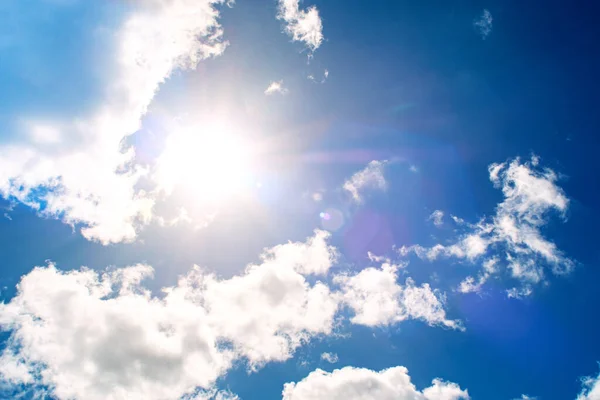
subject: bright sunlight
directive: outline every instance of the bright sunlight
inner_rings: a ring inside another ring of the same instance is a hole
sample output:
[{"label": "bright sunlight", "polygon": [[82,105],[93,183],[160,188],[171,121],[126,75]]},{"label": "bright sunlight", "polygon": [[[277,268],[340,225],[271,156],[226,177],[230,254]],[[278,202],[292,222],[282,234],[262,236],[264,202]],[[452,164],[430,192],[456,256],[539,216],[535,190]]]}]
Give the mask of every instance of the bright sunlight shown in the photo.
[{"label": "bright sunlight", "polygon": [[189,127],[170,135],[167,140],[165,150],[158,161],[156,178],[162,190],[170,193],[176,190],[198,202],[220,202],[224,201],[254,184],[252,170],[253,163],[252,156],[252,146],[242,139],[242,135],[237,129],[223,122],[216,122],[194,127]]}]

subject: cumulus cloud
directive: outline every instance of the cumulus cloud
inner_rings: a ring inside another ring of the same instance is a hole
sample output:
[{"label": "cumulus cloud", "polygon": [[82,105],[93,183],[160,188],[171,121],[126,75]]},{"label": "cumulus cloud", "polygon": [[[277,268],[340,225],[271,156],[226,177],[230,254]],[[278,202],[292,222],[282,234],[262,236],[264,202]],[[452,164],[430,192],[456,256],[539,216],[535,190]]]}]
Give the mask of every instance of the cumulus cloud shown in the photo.
[{"label": "cumulus cloud", "polygon": [[493,19],[492,15],[488,9],[484,9],[482,15],[474,21],[474,25],[476,29],[481,36],[484,40],[491,34],[493,25]]},{"label": "cumulus cloud", "polygon": [[553,274],[560,275],[570,272],[574,266],[574,262],[564,255],[555,244],[544,237],[542,230],[552,212],[564,217],[570,202],[561,188],[556,185],[558,175],[549,168],[539,168],[539,158],[534,156],[530,161],[522,162],[518,158],[508,162],[490,165],[489,174],[491,182],[503,192],[504,200],[497,205],[495,215],[489,218],[484,218],[475,224],[468,224],[457,218],[466,232],[454,243],[449,245],[439,244],[429,248],[418,245],[400,248],[400,253],[404,255],[413,252],[423,259],[434,260],[441,257],[461,258],[473,262],[482,262],[483,268],[478,278],[468,277],[461,285],[460,290],[465,292],[478,291],[490,276],[504,270],[521,283],[522,287],[510,289],[508,293],[512,297],[519,297],[532,293],[531,286],[544,281],[548,268]]},{"label": "cumulus cloud", "polygon": [[332,364],[336,363],[339,361],[338,356],[336,353],[332,353],[327,352],[323,353],[322,353],[320,359]]},{"label": "cumulus cloud", "polygon": [[363,368],[347,367],[335,370],[331,373],[318,369],[312,372],[305,378],[298,383],[285,383],[282,395],[284,400],[433,400],[466,400],[470,398],[467,390],[462,390],[457,384],[443,381],[439,379],[434,379],[431,386],[419,391],[411,381],[408,371],[405,367],[398,366],[380,371],[379,372]]},{"label": "cumulus cloud", "polygon": [[[460,322],[446,319],[443,296],[426,284],[418,287],[408,278],[403,286],[397,283],[398,266],[385,259],[371,255],[371,260],[382,263],[381,268],[369,268],[352,275],[334,275],[329,286],[324,282],[338,257],[336,249],[328,244],[329,233],[318,230],[304,242],[290,242],[264,250],[258,263],[248,265],[243,273],[228,279],[222,279],[197,266],[180,278],[176,285],[164,288],[157,294],[150,291],[143,282],[153,276],[153,268],[143,264],[122,268],[113,268],[101,273],[88,269],[61,271],[53,264],[36,268],[21,278],[16,295],[9,303],[0,305],[0,328],[10,334],[0,358],[0,382],[16,390],[44,392],[58,399],[173,399],[236,398],[231,394],[216,391],[215,382],[240,360],[251,370],[257,370],[269,362],[286,361],[302,345],[314,338],[332,334],[342,303],[354,312],[351,323],[369,326],[391,325],[410,318],[423,320],[431,325],[462,329]],[[331,363],[337,362],[337,354],[323,353],[320,358]],[[423,390],[424,397],[433,392],[438,386]]]},{"label": "cumulus cloud", "polygon": [[513,399],[516,400],[537,400],[537,397],[532,397],[524,394],[522,395],[521,396],[521,397]]},{"label": "cumulus cloud", "polygon": [[344,183],[343,188],[345,190],[350,194],[355,202],[359,203],[363,203],[363,193],[367,190],[378,190],[385,191],[387,188],[387,183],[384,175],[384,171],[387,161],[383,161],[373,160],[364,169],[356,173]]},{"label": "cumulus cloud", "polygon": [[279,8],[277,18],[285,22],[284,30],[291,37],[293,41],[303,42],[306,47],[312,52],[318,49],[324,40],[322,22],[318,10],[314,5],[305,10],[300,9],[299,0],[279,0]]},{"label": "cumulus cloud", "polygon": [[[259,264],[249,265],[243,274],[229,279],[221,279],[196,267],[174,286],[163,289],[160,296],[154,295],[141,283],[154,272],[150,266],[140,265],[99,273],[86,269],[64,273],[52,265],[36,268],[21,279],[16,296],[9,303],[0,305],[0,326],[11,333],[0,360],[0,374],[3,381],[18,387],[46,389],[56,399],[147,399],[208,398],[228,395],[214,392],[214,383],[239,359],[246,360],[253,370],[270,361],[280,361],[290,358],[297,347],[317,335],[331,333],[338,300],[322,282],[309,283],[302,274],[326,272],[333,257],[329,247],[322,247],[323,234],[319,232],[306,243],[288,243],[265,253]],[[300,255],[300,259],[291,259],[294,254]],[[315,268],[304,263],[317,263]]]},{"label": "cumulus cloud", "polygon": [[269,86],[267,88],[264,93],[267,95],[272,95],[277,93],[282,94],[286,94],[288,93],[288,89],[283,85],[283,80],[279,80],[281,81],[275,81],[271,82]]},{"label": "cumulus cloud", "polygon": [[440,210],[436,210],[429,216],[428,220],[433,222],[434,225],[438,227],[442,226],[443,224],[444,212]]},{"label": "cumulus cloud", "polygon": [[447,319],[443,303],[443,296],[431,289],[428,284],[418,287],[409,277],[403,286],[397,283],[399,266],[385,261],[380,268],[367,268],[352,276],[344,275],[337,275],[333,280],[341,287],[342,295],[342,302],[348,306],[354,313],[351,322],[355,324],[370,326],[384,326],[393,324],[410,318],[423,320],[430,325],[441,325],[456,329],[462,329],[460,322]]},{"label": "cumulus cloud", "polygon": [[136,188],[140,178],[147,173],[147,168],[134,164],[135,148],[123,146],[124,138],[138,130],[140,121],[160,84],[177,68],[193,68],[199,60],[221,54],[226,47],[218,20],[219,14],[215,7],[221,0],[155,0],[138,2],[116,31],[107,34],[113,41],[108,56],[103,58],[100,80],[104,86],[96,109],[87,115],[57,116],[17,115],[23,140],[3,143],[0,147],[0,192],[3,197],[14,199],[33,208],[43,215],[62,219],[67,224],[82,226],[81,232],[86,238],[106,244],[135,239],[137,227],[150,221],[153,204],[152,196]]}]

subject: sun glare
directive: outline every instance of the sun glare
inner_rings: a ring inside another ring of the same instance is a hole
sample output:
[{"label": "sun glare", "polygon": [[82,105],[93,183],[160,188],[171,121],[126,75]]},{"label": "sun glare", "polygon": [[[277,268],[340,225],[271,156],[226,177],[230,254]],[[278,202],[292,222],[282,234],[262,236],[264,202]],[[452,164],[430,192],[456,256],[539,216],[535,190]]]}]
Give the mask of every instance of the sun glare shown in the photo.
[{"label": "sun glare", "polygon": [[194,201],[220,202],[241,192],[254,184],[252,175],[252,148],[249,143],[243,140],[239,131],[224,123],[214,123],[207,126],[187,128],[173,134],[168,138],[164,152],[158,160],[157,169],[157,179],[162,189],[168,192],[179,191],[187,196],[192,196]]}]

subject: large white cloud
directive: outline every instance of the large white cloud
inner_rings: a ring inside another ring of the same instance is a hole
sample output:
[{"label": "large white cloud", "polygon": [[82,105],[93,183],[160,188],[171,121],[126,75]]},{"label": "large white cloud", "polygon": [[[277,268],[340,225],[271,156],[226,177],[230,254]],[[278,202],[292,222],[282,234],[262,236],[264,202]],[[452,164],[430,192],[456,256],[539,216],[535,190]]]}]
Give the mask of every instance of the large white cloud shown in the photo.
[{"label": "large white cloud", "polygon": [[285,25],[284,29],[287,34],[291,36],[293,41],[298,41],[303,42],[308,49],[313,52],[319,48],[323,41],[324,37],[322,32],[323,26],[318,10],[314,5],[305,10],[300,9],[299,0],[279,0],[279,10],[277,18],[284,21]]},{"label": "large white cloud", "polygon": [[397,283],[399,266],[385,261],[380,268],[367,268],[352,276],[338,275],[333,280],[341,286],[342,294],[342,300],[355,314],[351,319],[352,323],[369,326],[381,326],[390,325],[410,318],[421,319],[432,325],[441,325],[462,330],[462,326],[459,321],[448,320],[443,305],[443,297],[438,293],[432,290],[428,284],[418,287],[409,277],[403,286]]},{"label": "large white cloud", "polygon": [[349,193],[354,201],[358,203],[362,203],[364,199],[364,193],[369,190],[376,190],[385,191],[387,188],[387,182],[385,178],[384,172],[387,161],[383,161],[373,160],[364,169],[357,172],[348,179],[343,185],[343,189]]},{"label": "large white cloud", "polygon": [[[165,288],[161,296],[152,295],[140,282],[152,274],[152,268],[143,264],[100,274],[91,270],[62,272],[52,265],[37,268],[22,278],[16,296],[7,304],[0,305],[0,326],[12,333],[0,361],[0,374],[6,383],[43,387],[59,399],[176,399],[185,394],[191,395],[203,389],[203,397],[212,390],[215,380],[226,372],[236,359],[246,359],[254,369],[266,362],[290,358],[297,347],[316,335],[331,333],[337,306],[336,296],[322,283],[309,284],[301,273],[326,272],[335,256],[330,247],[323,246],[324,234],[319,232],[306,243],[288,243],[266,252],[260,264],[249,266],[243,275],[223,280],[196,267],[173,287]],[[301,258],[293,259],[292,254],[298,254]]]},{"label": "large white cloud", "polygon": [[439,244],[429,248],[418,245],[400,248],[400,253],[405,255],[412,251],[422,258],[432,260],[442,257],[462,258],[474,262],[482,262],[483,268],[478,277],[468,277],[460,286],[461,292],[478,291],[489,277],[504,270],[500,266],[505,265],[509,274],[522,284],[508,291],[509,295],[517,297],[531,293],[531,285],[544,281],[547,268],[554,274],[560,275],[570,272],[574,266],[574,262],[563,254],[554,243],[543,236],[542,229],[547,223],[552,210],[563,218],[570,202],[561,188],[556,185],[558,177],[555,172],[547,168],[543,169],[539,167],[539,159],[534,155],[530,161],[522,162],[518,158],[508,162],[490,165],[489,174],[491,182],[503,192],[504,200],[497,205],[495,215],[482,219],[475,224],[468,224],[457,218],[453,218],[465,231],[456,242],[450,245]]},{"label": "large white cloud", "polygon": [[[104,87],[96,109],[87,115],[59,116],[51,114],[42,116],[25,113],[15,116],[21,127],[21,137],[15,141],[0,145],[0,193],[5,197],[11,197],[38,210],[42,214],[59,218],[69,224],[82,224],[82,233],[86,238],[106,243],[132,240],[136,235],[136,228],[150,220],[153,200],[146,192],[136,189],[136,184],[147,171],[139,166],[132,165],[135,149],[123,147],[123,139],[137,130],[140,122],[158,87],[177,68],[193,68],[200,59],[220,54],[225,48],[215,6],[223,0],[149,0],[131,2],[131,12],[116,32],[107,32],[108,26],[96,27],[98,32],[113,38],[111,51],[101,57],[103,64],[95,67],[99,72],[98,80]],[[90,43],[89,49],[95,48],[94,43]]]},{"label": "large white cloud", "polygon": [[378,257],[371,256],[372,260],[383,264],[380,268],[368,268],[352,275],[335,275],[331,287],[324,282],[337,258],[337,250],[328,244],[329,233],[318,230],[304,242],[290,242],[264,250],[259,263],[248,265],[243,274],[222,280],[197,265],[173,287],[163,288],[161,296],[151,293],[142,282],[153,275],[153,269],[147,264],[109,270],[103,274],[87,269],[65,272],[51,265],[36,268],[21,279],[16,296],[8,303],[0,305],[0,327],[11,334],[0,360],[0,380],[17,388],[47,390],[58,399],[178,399],[182,394],[202,398],[216,396],[214,384],[238,360],[243,360],[254,371],[269,362],[283,361],[292,357],[298,347],[314,338],[332,334],[341,304],[347,304],[355,313],[352,323],[370,326],[389,325],[411,318],[422,319],[429,324],[461,328],[459,322],[446,319],[442,296],[427,285],[417,287],[410,279],[403,285],[396,284],[398,267]]},{"label": "large white cloud", "polygon": [[284,400],[461,400],[469,400],[468,390],[463,390],[456,384],[436,379],[432,382],[432,386],[426,388],[422,391],[417,390],[408,374],[408,370],[404,367],[399,366],[377,372],[363,368],[345,367],[329,373],[319,369],[312,372],[305,378],[298,383],[285,383],[282,395]]}]

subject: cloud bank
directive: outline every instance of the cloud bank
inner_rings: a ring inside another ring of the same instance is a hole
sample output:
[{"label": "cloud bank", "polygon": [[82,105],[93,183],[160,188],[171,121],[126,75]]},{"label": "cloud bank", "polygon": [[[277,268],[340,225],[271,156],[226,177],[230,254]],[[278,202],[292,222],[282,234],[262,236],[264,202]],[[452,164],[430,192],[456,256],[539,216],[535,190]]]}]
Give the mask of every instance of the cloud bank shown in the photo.
[{"label": "cloud bank", "polygon": [[[357,313],[351,322],[369,326],[397,323],[409,318],[421,319],[432,325],[457,326],[456,322],[447,320],[438,295],[427,286],[417,287],[409,281],[403,286],[396,284],[395,267],[386,262],[380,269],[370,268],[353,275],[334,275],[332,285],[326,284],[326,277],[337,258],[337,250],[328,244],[329,233],[318,231],[304,242],[289,242],[264,251],[258,264],[249,264],[243,274],[222,280],[196,266],[174,286],[163,288],[161,296],[151,293],[143,284],[144,279],[152,277],[153,268],[142,264],[100,273],[87,269],[66,272],[58,270],[54,264],[36,268],[22,278],[16,295],[9,303],[0,305],[0,327],[11,334],[0,359],[0,374],[2,381],[17,390],[33,390],[47,393],[59,399],[174,399],[199,393],[214,393],[216,380],[223,375],[239,360],[255,371],[270,362],[284,361],[293,356],[297,348],[314,338],[332,334],[341,305],[346,304]],[[335,362],[336,356],[328,355],[325,360]]]}]

